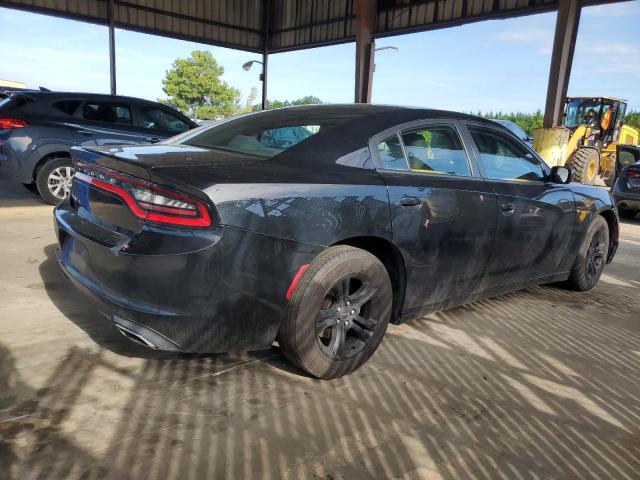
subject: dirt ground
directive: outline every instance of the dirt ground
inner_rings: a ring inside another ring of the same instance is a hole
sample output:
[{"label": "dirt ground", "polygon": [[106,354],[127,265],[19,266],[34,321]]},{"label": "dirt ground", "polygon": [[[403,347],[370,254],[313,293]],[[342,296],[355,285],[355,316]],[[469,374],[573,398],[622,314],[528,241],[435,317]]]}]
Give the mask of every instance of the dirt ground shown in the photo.
[{"label": "dirt ground", "polygon": [[288,365],[275,347],[268,351],[210,356],[176,355],[149,351],[128,342],[72,288],[58,270],[50,207],[22,188],[0,184],[0,479],[127,479],[285,478],[314,479],[402,478],[411,479],[640,478],[640,220],[624,222],[619,252],[594,291],[584,294],[544,286],[483,301],[390,328],[378,352],[362,369],[348,377],[328,382],[312,380]]}]

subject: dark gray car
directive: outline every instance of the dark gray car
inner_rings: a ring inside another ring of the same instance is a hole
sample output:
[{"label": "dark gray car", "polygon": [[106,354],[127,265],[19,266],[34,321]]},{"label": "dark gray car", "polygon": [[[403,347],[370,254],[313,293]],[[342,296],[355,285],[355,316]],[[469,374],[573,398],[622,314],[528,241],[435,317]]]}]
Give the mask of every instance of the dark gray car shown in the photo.
[{"label": "dark gray car", "polygon": [[617,149],[616,171],[620,172],[618,175],[612,191],[613,196],[620,216],[624,218],[633,219],[640,211],[640,146],[626,145],[619,145]]},{"label": "dark gray car", "polygon": [[158,103],[130,97],[90,94],[30,91],[13,92],[8,98],[0,99],[0,177],[36,189],[46,202],[57,204],[68,196],[73,169],[69,152],[72,146],[100,146],[154,143],[197,126],[186,117],[172,108]]}]

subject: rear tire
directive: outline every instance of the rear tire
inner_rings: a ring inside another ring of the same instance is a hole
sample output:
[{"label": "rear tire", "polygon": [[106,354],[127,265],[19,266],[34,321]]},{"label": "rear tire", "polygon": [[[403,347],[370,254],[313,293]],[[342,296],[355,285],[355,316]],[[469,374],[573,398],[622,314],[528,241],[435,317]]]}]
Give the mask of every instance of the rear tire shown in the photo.
[{"label": "rear tire", "polygon": [[311,263],[302,277],[293,294],[279,334],[279,342],[282,351],[288,360],[317,378],[328,379],[339,377],[352,372],[365,363],[378,347],[387,328],[392,308],[392,287],[386,268],[376,257],[366,251],[348,246],[334,246],[324,251]]},{"label": "rear tire", "polygon": [[567,284],[570,288],[580,291],[587,291],[593,288],[597,283],[603,271],[605,265],[608,252],[609,242],[609,231],[607,223],[602,216],[597,215],[592,221],[588,228],[575,261],[569,278]]},{"label": "rear tire", "polygon": [[580,183],[589,185],[593,185],[598,174],[600,158],[598,151],[594,148],[578,148],[565,163],[565,166],[571,169],[574,174],[574,181]]},{"label": "rear tire", "polygon": [[38,169],[36,176],[36,184],[38,192],[43,199],[48,203],[52,205],[59,205],[69,194],[71,186],[71,179],[74,171],[71,159],[67,158],[55,158],[47,161]]}]

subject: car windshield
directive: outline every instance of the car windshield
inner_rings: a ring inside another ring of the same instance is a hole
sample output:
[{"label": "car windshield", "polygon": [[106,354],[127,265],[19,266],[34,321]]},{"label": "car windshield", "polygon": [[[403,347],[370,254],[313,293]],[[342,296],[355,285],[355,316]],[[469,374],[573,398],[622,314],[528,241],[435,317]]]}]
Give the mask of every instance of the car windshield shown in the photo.
[{"label": "car windshield", "polygon": [[499,123],[508,129],[519,138],[523,140],[527,140],[530,138],[527,134],[520,126],[513,122],[504,120],[495,120]]},{"label": "car windshield", "polygon": [[597,118],[599,118],[602,101],[601,99],[595,99],[575,98],[567,101],[565,109],[564,126],[568,128],[574,128],[582,124],[588,125],[593,123],[597,125]]},{"label": "car windshield", "polygon": [[208,149],[229,151],[248,154],[266,158],[273,157],[318,133],[323,132],[335,126],[361,116],[362,112],[322,112],[298,111],[294,108],[289,111],[285,109],[280,111],[262,112],[240,116],[213,125],[201,127],[191,132],[173,138],[166,143],[189,145]]}]

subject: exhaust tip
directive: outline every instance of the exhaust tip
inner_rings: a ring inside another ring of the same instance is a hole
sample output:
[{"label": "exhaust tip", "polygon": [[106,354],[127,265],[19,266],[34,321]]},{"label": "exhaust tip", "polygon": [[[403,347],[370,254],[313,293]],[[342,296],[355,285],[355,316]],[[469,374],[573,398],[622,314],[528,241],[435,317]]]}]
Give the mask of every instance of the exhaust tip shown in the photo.
[{"label": "exhaust tip", "polygon": [[128,339],[136,343],[149,348],[154,349],[158,348],[151,342],[142,336],[135,332],[123,326],[116,323],[115,326],[118,331],[124,336]]},{"label": "exhaust tip", "polygon": [[111,318],[117,329],[123,336],[132,341],[143,346],[154,350],[180,352],[186,352],[188,351],[171,340],[150,328],[144,326],[116,315]]}]

